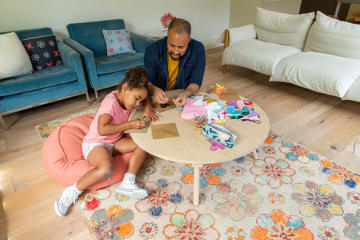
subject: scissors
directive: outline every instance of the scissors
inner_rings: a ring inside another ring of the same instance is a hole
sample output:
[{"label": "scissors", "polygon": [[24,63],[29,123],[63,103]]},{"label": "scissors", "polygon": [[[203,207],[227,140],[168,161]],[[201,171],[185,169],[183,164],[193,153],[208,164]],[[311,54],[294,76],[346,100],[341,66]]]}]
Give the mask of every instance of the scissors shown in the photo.
[{"label": "scissors", "polygon": [[209,141],[211,144],[210,150],[213,151],[215,151],[219,148],[223,150],[224,148],[224,146],[223,145],[209,139]]}]

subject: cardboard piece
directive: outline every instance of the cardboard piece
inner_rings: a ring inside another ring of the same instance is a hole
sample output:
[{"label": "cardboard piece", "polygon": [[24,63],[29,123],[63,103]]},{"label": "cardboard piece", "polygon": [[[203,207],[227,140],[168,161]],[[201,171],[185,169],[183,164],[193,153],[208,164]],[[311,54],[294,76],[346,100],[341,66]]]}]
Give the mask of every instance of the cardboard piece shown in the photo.
[{"label": "cardboard piece", "polygon": [[168,123],[166,124],[161,124],[153,125],[151,126],[152,134],[152,138],[155,139],[163,139],[167,138],[178,137],[179,135],[179,133],[175,123]]}]

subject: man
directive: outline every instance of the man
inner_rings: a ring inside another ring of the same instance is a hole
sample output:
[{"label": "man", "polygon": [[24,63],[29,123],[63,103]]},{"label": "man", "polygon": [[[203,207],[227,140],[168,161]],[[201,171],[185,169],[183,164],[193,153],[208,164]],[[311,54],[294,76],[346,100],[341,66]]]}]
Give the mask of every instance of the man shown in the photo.
[{"label": "man", "polygon": [[183,106],[186,102],[187,97],[191,96],[199,90],[201,86],[205,69],[205,48],[201,42],[191,39],[191,27],[188,21],[176,17],[169,25],[167,37],[157,41],[151,45],[146,50],[144,60],[144,66],[148,72],[149,88],[150,92],[154,97],[154,101],[161,104],[166,103],[170,100],[166,96],[165,91],[176,89],[185,89],[185,91],[175,98],[174,102],[177,107]]}]

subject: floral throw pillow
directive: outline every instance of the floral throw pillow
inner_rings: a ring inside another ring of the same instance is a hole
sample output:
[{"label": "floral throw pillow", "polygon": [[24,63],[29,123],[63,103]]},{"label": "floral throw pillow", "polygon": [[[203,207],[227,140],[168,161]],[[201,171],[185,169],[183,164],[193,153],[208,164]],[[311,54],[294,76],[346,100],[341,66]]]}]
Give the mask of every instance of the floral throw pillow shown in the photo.
[{"label": "floral throw pillow", "polygon": [[34,72],[45,68],[63,64],[62,63],[62,59],[59,51],[57,45],[56,39],[54,35],[48,35],[46,36],[42,36],[34,38],[24,39],[22,42],[31,60],[32,65],[34,70]]},{"label": "floral throw pillow", "polygon": [[123,53],[135,53],[135,51],[132,45],[131,39],[129,31],[125,29],[120,29],[122,30],[102,30],[106,42],[107,50],[107,55],[110,56]]}]

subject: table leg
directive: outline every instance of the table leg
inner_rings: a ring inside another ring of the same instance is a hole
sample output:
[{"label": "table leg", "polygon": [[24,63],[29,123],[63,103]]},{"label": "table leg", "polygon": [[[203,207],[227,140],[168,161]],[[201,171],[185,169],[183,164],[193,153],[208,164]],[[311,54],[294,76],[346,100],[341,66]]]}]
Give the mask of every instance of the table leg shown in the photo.
[{"label": "table leg", "polygon": [[194,173],[194,192],[193,199],[194,205],[199,205],[200,189],[200,167],[201,169],[202,165],[193,165]]},{"label": "table leg", "polygon": [[252,155],[253,159],[257,159],[257,153],[255,149],[252,153]]}]

